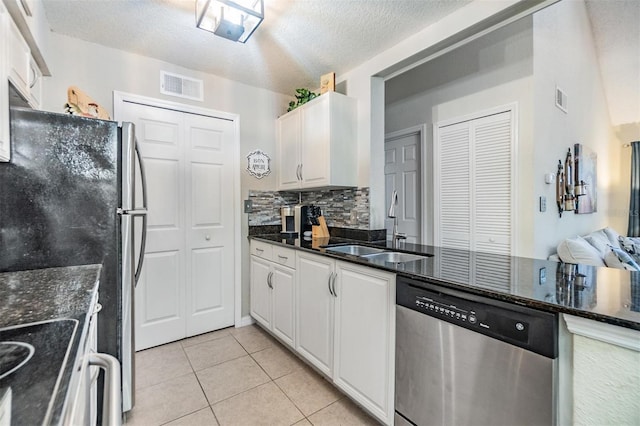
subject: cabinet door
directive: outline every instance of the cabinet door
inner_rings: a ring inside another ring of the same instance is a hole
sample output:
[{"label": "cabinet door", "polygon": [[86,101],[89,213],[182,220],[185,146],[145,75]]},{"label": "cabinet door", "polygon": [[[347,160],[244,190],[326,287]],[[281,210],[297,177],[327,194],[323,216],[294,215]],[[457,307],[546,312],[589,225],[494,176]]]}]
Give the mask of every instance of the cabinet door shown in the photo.
[{"label": "cabinet door", "polygon": [[302,107],[301,114],[302,129],[301,158],[301,175],[303,187],[316,187],[330,184],[330,146],[331,142],[329,96],[323,96]]},{"label": "cabinet door", "polygon": [[334,301],[329,289],[329,285],[334,269],[334,261],[321,256],[298,253],[296,272],[297,276],[296,297],[296,350],[321,371],[331,377],[333,358],[333,330]]},{"label": "cabinet door", "polygon": [[282,117],[278,121],[278,157],[279,161],[278,168],[278,190],[296,189],[300,187],[299,173],[300,159],[300,110],[289,113]]},{"label": "cabinet door", "polygon": [[294,322],[295,270],[284,266],[273,265],[272,294],[272,332],[276,335],[283,341],[293,348],[294,346]]},{"label": "cabinet door", "polygon": [[395,275],[369,268],[338,261],[336,266],[337,278],[335,287],[336,295],[336,329],[333,379],[336,385],[387,424],[392,424],[394,402],[393,398],[395,315]]},{"label": "cabinet door", "polygon": [[8,75],[9,79],[22,95],[25,99],[29,99],[30,65],[30,50],[28,45],[22,36],[16,25],[12,21],[9,23],[8,38],[8,54],[9,62]]},{"label": "cabinet door", "polygon": [[8,62],[7,64],[8,50],[9,18],[8,13],[1,1],[0,3],[0,82],[4,82],[0,86],[0,161],[9,161],[10,157],[10,132],[9,107],[7,77]]},{"label": "cabinet door", "polygon": [[42,74],[34,58],[32,56],[30,59],[29,71],[30,73],[30,93],[29,103],[33,109],[41,109],[42,87]]},{"label": "cabinet door", "polygon": [[270,275],[272,271],[271,262],[266,261],[255,256],[251,256],[250,285],[250,311],[253,318],[269,329],[271,325],[271,290],[269,286]]}]

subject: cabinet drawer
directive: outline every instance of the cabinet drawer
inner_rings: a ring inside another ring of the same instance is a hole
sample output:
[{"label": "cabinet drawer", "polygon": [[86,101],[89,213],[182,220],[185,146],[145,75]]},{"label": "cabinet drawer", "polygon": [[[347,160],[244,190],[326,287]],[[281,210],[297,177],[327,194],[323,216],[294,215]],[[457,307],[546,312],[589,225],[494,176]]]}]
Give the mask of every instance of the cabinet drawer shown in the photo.
[{"label": "cabinet drawer", "polygon": [[277,246],[273,246],[273,255],[272,260],[275,262],[283,265],[295,269],[295,250]]},{"label": "cabinet drawer", "polygon": [[251,254],[268,260],[272,260],[272,245],[268,243],[252,240],[251,245]]}]

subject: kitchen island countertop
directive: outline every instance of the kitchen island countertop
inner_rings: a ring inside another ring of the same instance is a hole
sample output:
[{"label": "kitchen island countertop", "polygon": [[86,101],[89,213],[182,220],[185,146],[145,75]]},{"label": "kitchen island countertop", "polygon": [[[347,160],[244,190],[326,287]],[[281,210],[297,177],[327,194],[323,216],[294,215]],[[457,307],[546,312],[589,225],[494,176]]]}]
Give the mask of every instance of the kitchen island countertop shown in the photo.
[{"label": "kitchen island countertop", "polygon": [[[3,386],[13,387],[12,418],[22,424],[58,424],[62,422],[63,411],[77,355],[87,336],[92,307],[96,303],[101,265],[82,265],[0,273],[0,341],[10,340],[21,330],[36,330],[40,333],[49,333],[45,336],[47,342],[63,341],[61,345],[66,346],[66,339],[70,339],[60,372],[54,372],[55,387],[51,392],[51,385],[44,389],[46,382],[42,376],[42,372],[47,370],[47,366],[41,366],[36,370],[39,374],[25,374],[30,365],[59,356],[60,349],[47,344],[37,346],[32,360],[3,380]],[[62,323],[77,324],[70,332],[69,327],[62,327]],[[43,325],[50,327],[43,331]],[[60,322],[54,320],[65,320]]]},{"label": "kitchen island countertop", "polygon": [[502,255],[407,243],[403,244],[397,251],[427,255],[426,259],[403,263],[387,263],[350,255],[326,251],[326,245],[357,244],[393,250],[389,241],[371,242],[334,238],[323,240],[287,239],[278,234],[252,235],[250,238],[278,244],[300,250],[304,250],[397,273],[405,277],[429,281],[447,287],[550,312],[563,313],[640,331],[640,272],[633,272],[612,268],[568,264],[545,260]]}]

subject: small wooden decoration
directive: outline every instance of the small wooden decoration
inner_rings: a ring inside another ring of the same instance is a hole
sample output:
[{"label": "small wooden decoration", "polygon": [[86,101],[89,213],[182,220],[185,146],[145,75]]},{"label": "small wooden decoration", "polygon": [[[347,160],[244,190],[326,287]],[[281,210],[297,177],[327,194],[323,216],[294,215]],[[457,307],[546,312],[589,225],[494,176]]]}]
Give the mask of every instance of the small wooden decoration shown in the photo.
[{"label": "small wooden decoration", "polygon": [[321,94],[331,91],[331,92],[335,91],[335,72],[330,72],[332,73],[328,73],[321,76],[320,89]]}]

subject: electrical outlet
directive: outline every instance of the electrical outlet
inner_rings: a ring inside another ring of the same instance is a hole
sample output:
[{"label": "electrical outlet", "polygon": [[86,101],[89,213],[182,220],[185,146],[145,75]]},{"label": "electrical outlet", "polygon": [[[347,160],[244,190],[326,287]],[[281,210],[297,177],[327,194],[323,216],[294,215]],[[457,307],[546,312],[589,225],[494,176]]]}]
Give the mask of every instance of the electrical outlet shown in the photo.
[{"label": "electrical outlet", "polygon": [[356,209],[352,209],[350,213],[350,221],[353,225],[354,224],[357,222],[357,211]]},{"label": "electrical outlet", "polygon": [[545,196],[540,196],[539,199],[539,211],[541,212],[545,212],[546,210],[547,205],[547,201]]},{"label": "electrical outlet", "polygon": [[539,284],[542,285],[546,283],[546,269],[547,268],[543,267],[539,269]]},{"label": "electrical outlet", "polygon": [[252,211],[252,200],[248,199],[249,200],[244,200],[244,213],[251,213]]}]

